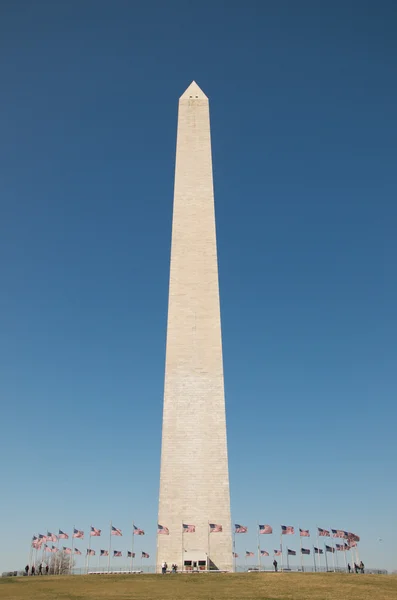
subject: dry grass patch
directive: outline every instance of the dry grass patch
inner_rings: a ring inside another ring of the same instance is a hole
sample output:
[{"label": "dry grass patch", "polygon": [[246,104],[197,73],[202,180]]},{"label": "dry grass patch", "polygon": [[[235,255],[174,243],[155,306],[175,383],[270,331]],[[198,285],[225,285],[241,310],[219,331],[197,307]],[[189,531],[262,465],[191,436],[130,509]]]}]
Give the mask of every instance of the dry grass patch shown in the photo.
[{"label": "dry grass patch", "polygon": [[10,578],[2,581],[0,588],[0,598],[6,600],[345,600],[397,600],[397,577],[382,575],[371,575],[276,573],[251,573],[245,574],[154,575],[111,576],[59,576],[20,578]]}]

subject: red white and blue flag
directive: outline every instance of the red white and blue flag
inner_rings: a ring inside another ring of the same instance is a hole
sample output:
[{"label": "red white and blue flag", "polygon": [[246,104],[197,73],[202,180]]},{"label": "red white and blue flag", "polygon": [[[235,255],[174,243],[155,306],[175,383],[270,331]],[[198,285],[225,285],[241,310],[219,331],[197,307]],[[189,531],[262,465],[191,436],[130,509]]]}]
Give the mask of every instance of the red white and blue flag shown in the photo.
[{"label": "red white and blue flag", "polygon": [[47,532],[47,541],[56,542],[58,541],[58,539],[56,535],[49,532]]},{"label": "red white and blue flag", "polygon": [[90,532],[90,536],[95,537],[99,537],[101,534],[101,530],[99,529],[94,528],[96,527],[91,526]]},{"label": "red white and blue flag", "polygon": [[63,552],[64,550],[65,554],[72,554],[72,550],[70,548],[64,547],[63,548]]},{"label": "red white and blue flag", "polygon": [[73,538],[85,539],[84,538],[84,531],[74,528]]},{"label": "red white and blue flag", "polygon": [[121,530],[116,528],[113,525],[111,528],[111,535],[118,536],[122,536],[122,534]]},{"label": "red white and blue flag", "polygon": [[263,550],[260,551],[261,556],[269,556],[269,553],[267,551]]},{"label": "red white and blue flag", "polygon": [[44,546],[45,552],[52,552],[51,548],[45,544]]},{"label": "red white and blue flag", "polygon": [[142,551],[142,558],[149,558],[149,554],[145,552]]},{"label": "red white and blue flag", "polygon": [[248,529],[246,526],[243,526],[239,524],[235,524],[235,533],[239,534],[240,533],[247,533]]},{"label": "red white and blue flag", "polygon": [[82,554],[81,551],[76,548],[74,548],[74,552],[76,555],[80,555]]},{"label": "red white and blue flag", "polygon": [[259,525],[259,533],[262,534],[272,534],[273,531],[271,526],[269,525]]},{"label": "red white and blue flag", "polygon": [[133,534],[136,535],[145,535],[145,534],[144,530],[143,530],[139,528],[134,525],[133,528]]},{"label": "red white and blue flag", "polygon": [[318,535],[321,537],[330,537],[330,533],[329,531],[318,527]]},{"label": "red white and blue flag", "polygon": [[128,551],[128,558],[135,558],[135,553],[130,551]]},{"label": "red white and blue flag", "polygon": [[158,525],[158,534],[167,535],[169,535],[169,529],[166,527],[159,524]]},{"label": "red white and blue flag", "polygon": [[195,531],[195,525],[185,524],[183,524],[183,533],[194,533]]},{"label": "red white and blue flag", "polygon": [[296,551],[289,549],[288,550],[288,555],[294,556],[296,555]]},{"label": "red white and blue flag", "polygon": [[109,554],[108,550],[102,550],[101,548],[100,552],[100,556],[108,556]]},{"label": "red white and blue flag", "polygon": [[349,549],[349,547],[347,545],[343,544],[336,544],[336,550],[339,551],[345,551]]},{"label": "red white and blue flag", "polygon": [[314,547],[314,553],[317,554],[323,554],[323,550],[316,547]]},{"label": "red white and blue flag", "polygon": [[116,557],[122,557],[122,553],[123,552],[114,550],[113,552],[113,556]]},{"label": "red white and blue flag", "polygon": [[326,544],[325,548],[327,552],[334,553],[335,551],[335,549],[334,548],[327,545]]},{"label": "red white and blue flag", "polygon": [[333,539],[334,538],[344,538],[344,531],[340,530],[331,529]]},{"label": "red white and blue flag", "polygon": [[222,532],[222,525],[218,524],[210,523],[209,526],[210,533]]},{"label": "red white and blue flag", "polygon": [[294,528],[293,526],[286,526],[282,525],[281,528],[281,533],[284,534],[291,535],[295,533]]},{"label": "red white and blue flag", "polygon": [[58,548],[53,545],[52,546],[51,551],[54,553],[58,552]]},{"label": "red white and blue flag", "polygon": [[90,556],[95,556],[95,551],[92,549],[87,549],[87,555]]},{"label": "red white and blue flag", "polygon": [[254,553],[249,551],[246,551],[246,557],[253,557],[254,555]]},{"label": "red white and blue flag", "polygon": [[59,539],[69,539],[69,538],[68,534],[65,533],[61,530],[59,530],[59,534],[58,535]]},{"label": "red white and blue flag", "polygon": [[281,556],[282,554],[281,548],[280,550],[274,550],[274,556]]},{"label": "red white and blue flag", "polygon": [[47,536],[43,534],[39,534],[38,538],[40,543],[41,545],[42,543],[47,541]]},{"label": "red white and blue flag", "polygon": [[37,537],[38,536],[33,536],[32,539],[32,544],[31,544],[33,548],[38,548],[40,546],[39,541]]},{"label": "red white and blue flag", "polygon": [[237,553],[233,552],[233,556],[234,558],[238,558],[239,555]]},{"label": "red white and blue flag", "polygon": [[299,529],[300,533],[300,536],[303,537],[310,537],[310,533],[309,530],[307,530]]},{"label": "red white and blue flag", "polygon": [[301,553],[304,555],[310,555],[310,549],[301,548]]}]

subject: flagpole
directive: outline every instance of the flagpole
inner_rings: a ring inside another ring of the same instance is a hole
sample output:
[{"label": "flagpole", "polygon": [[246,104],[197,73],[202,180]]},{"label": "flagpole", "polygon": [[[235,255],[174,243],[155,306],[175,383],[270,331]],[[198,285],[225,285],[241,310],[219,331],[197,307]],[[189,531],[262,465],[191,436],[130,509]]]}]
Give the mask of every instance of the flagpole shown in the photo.
[{"label": "flagpole", "polygon": [[234,568],[234,572],[236,572],[236,553],[235,536],[235,531],[234,529],[233,538],[233,558]]},{"label": "flagpole", "polygon": [[345,547],[345,543],[344,545],[344,559],[346,572],[348,571],[347,566],[347,560],[346,553],[347,551]]},{"label": "flagpole", "polygon": [[182,554],[181,563],[181,572],[185,571],[184,570],[184,539],[183,520],[181,523],[181,550]]},{"label": "flagpole", "polygon": [[73,558],[74,540],[74,534],[75,526],[73,526],[72,533],[72,546],[71,550],[70,567],[70,574],[73,574],[72,571]]},{"label": "flagpole", "polygon": [[288,572],[290,570],[289,563],[289,550],[287,545],[287,568]]},{"label": "flagpole", "polygon": [[88,575],[90,557],[91,543],[91,527],[92,527],[91,525],[88,532],[89,538],[89,542],[88,551],[86,557],[86,571]]},{"label": "flagpole", "polygon": [[[32,547],[33,541],[33,536],[32,536],[30,544],[29,555],[28,561],[29,569],[31,568],[32,559],[33,551],[33,545]],[[28,572],[29,574],[29,571]]]},{"label": "flagpole", "polygon": [[280,542],[281,558],[281,571],[283,571],[283,549],[282,536],[282,532],[281,530],[280,537]]},{"label": "flagpole", "polygon": [[134,522],[132,522],[132,537],[131,554],[131,574],[133,571],[133,564],[134,546]]},{"label": "flagpole", "polygon": [[109,545],[108,563],[108,574],[110,571],[110,562],[111,550],[111,546],[112,536],[111,538],[112,530],[112,520],[110,523],[110,528]]},{"label": "flagpole", "polygon": [[332,528],[330,528],[330,539],[332,542],[333,553],[332,551],[333,559],[333,568],[334,572],[336,572],[335,563],[335,550],[333,538],[331,537],[332,535]]},{"label": "flagpole", "polygon": [[[59,554],[59,533],[58,536],[57,549],[56,558],[58,558]],[[54,574],[55,574],[57,563],[56,559],[55,561],[54,570]],[[61,560],[59,560],[59,572],[61,569]]]},{"label": "flagpole", "polygon": [[207,539],[208,537],[207,546],[207,569],[209,572],[210,568],[210,533],[209,520],[207,523]]},{"label": "flagpole", "polygon": [[261,558],[260,545],[259,528],[259,521],[257,524],[257,533],[258,551],[258,559],[259,571],[261,571]]},{"label": "flagpole", "polygon": [[324,543],[324,550],[325,560],[326,568],[326,572],[328,572],[328,565],[327,552],[325,542]]},{"label": "flagpole", "polygon": [[[314,568],[315,573],[316,571],[316,554],[314,545],[312,545],[313,550],[313,554]],[[319,548],[318,549],[319,551]]]},{"label": "flagpole", "polygon": [[302,545],[302,539],[301,532],[299,524],[298,527],[300,540],[301,558],[301,569],[303,573],[304,571],[303,562]]},{"label": "flagpole", "polygon": [[[319,534],[319,530],[317,525],[316,524],[317,532],[317,542],[318,546],[317,546],[320,551]],[[321,570],[321,555],[322,554],[318,553],[318,559],[319,573]]]}]

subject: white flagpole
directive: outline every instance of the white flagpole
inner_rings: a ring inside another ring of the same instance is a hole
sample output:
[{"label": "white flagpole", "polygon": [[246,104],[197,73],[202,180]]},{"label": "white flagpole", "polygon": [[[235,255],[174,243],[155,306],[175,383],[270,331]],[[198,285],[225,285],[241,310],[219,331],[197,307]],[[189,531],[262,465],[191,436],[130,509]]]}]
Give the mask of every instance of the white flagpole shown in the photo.
[{"label": "white flagpole", "polygon": [[283,558],[284,560],[283,553],[283,549],[282,536],[282,532],[281,530],[280,537],[280,542],[281,558],[281,571],[283,571]]},{"label": "white flagpole", "polygon": [[74,560],[73,558],[74,540],[74,534],[75,526],[73,526],[72,533],[72,545],[70,559],[70,574],[73,574],[72,570],[73,560]]},{"label": "white flagpole", "polygon": [[208,537],[207,544],[207,570],[210,570],[210,533],[209,520],[207,523],[207,539]]},{"label": "white flagpole", "polygon": [[[60,543],[59,537],[59,533],[58,536],[57,549],[56,558],[58,558],[59,556],[59,541]],[[61,559],[59,557],[59,572],[61,571]],[[55,560],[54,571],[54,575],[55,573],[57,564],[57,560]]]},{"label": "white flagpole", "polygon": [[302,539],[301,532],[299,524],[298,526],[300,541],[300,547],[301,553],[300,551],[301,557],[301,568],[302,572],[304,571],[303,562],[302,545]]},{"label": "white flagpole", "polygon": [[289,550],[287,545],[287,568],[288,572],[290,570],[289,563]]},{"label": "white flagpole", "polygon": [[131,574],[133,571],[133,563],[134,545],[134,522],[132,522],[132,537],[131,554]]},{"label": "white flagpole", "polygon": [[236,552],[235,535],[235,529],[234,527],[233,538],[233,556],[234,568],[234,572],[236,572]]},{"label": "white flagpole", "polygon": [[90,558],[91,542],[91,527],[92,527],[91,525],[88,532],[89,538],[89,542],[88,551],[86,557],[86,573],[88,574]]},{"label": "white flagpole", "polygon": [[346,553],[347,551],[345,547],[345,542],[344,544],[344,559],[346,572],[348,571],[347,566],[347,560]]},{"label": "white flagpole", "polygon": [[324,541],[324,554],[325,558],[326,570],[328,573],[328,563],[327,554],[326,545]]},{"label": "white flagpole", "polygon": [[261,559],[260,544],[259,527],[259,521],[257,524],[257,533],[258,551],[258,561],[259,571],[261,571]]},{"label": "white flagpole", "polygon": [[181,563],[181,572],[185,571],[184,570],[184,539],[183,520],[181,523],[181,550],[182,554]]},{"label": "white flagpole", "polygon": [[[320,551],[319,534],[319,530],[317,525],[316,524],[317,532],[317,540],[318,548]],[[321,570],[321,556],[319,552],[318,554],[318,559],[319,573]]]},{"label": "white flagpole", "polygon": [[316,554],[314,545],[312,545],[313,551],[313,556],[314,568],[315,573],[317,569],[316,568]]},{"label": "white flagpole", "polygon": [[109,545],[108,563],[108,574],[110,571],[110,560],[111,552],[112,532],[112,520],[110,523],[110,528]]},{"label": "white flagpole", "polygon": [[334,542],[332,536],[332,530],[330,527],[330,539],[332,543],[333,553],[332,551],[333,559],[333,568],[334,572],[336,572],[335,559],[335,547]]}]

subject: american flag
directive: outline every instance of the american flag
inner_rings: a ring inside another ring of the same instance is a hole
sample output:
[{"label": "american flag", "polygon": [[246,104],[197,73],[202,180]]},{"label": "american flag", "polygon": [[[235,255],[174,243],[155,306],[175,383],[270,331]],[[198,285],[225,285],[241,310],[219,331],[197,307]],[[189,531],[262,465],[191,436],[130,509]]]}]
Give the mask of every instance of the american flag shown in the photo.
[{"label": "american flag", "polygon": [[116,557],[122,557],[122,553],[123,552],[114,550],[113,552],[113,556]]},{"label": "american flag", "polygon": [[318,535],[324,537],[330,537],[330,533],[329,531],[318,527]]},{"label": "american flag", "polygon": [[47,541],[56,542],[57,542],[58,539],[56,535],[49,532],[47,532]]},{"label": "american flag", "polygon": [[235,524],[235,533],[246,533],[248,530],[248,528],[239,524]]},{"label": "american flag", "polygon": [[90,556],[95,556],[95,551],[92,549],[87,549],[87,555]]},{"label": "american flag", "polygon": [[76,555],[80,555],[82,554],[81,551],[76,548],[75,547],[74,552]]},{"label": "american flag", "polygon": [[234,558],[238,558],[239,555],[237,553],[233,552],[233,556]]},{"label": "american flag", "polygon": [[274,556],[281,556],[282,554],[281,548],[280,550],[274,550]]},{"label": "american flag", "polygon": [[291,535],[295,533],[294,528],[295,527],[290,526],[286,526],[282,525],[281,528],[282,531],[280,532],[283,534],[291,534]]},{"label": "american flag", "polygon": [[134,525],[133,528],[133,534],[136,535],[145,535],[145,534],[144,530],[143,530],[139,528]]},{"label": "american flag", "polygon": [[349,532],[348,533],[348,539],[350,539],[356,542],[358,542],[360,541],[360,537],[357,535],[353,533]]},{"label": "american flag", "polygon": [[110,553],[106,550],[100,550],[100,556],[108,556],[109,554]]},{"label": "american flag", "polygon": [[116,528],[113,525],[111,528],[111,535],[118,536],[122,536],[122,534],[121,530]]},{"label": "american flag", "polygon": [[301,548],[301,553],[305,555],[310,555],[310,549]]},{"label": "american flag", "polygon": [[344,551],[348,549],[348,547],[343,544],[336,544],[336,550],[339,551]]},{"label": "american flag", "polygon": [[344,538],[345,536],[345,532],[341,530],[339,530],[331,529],[333,539],[334,538]]},{"label": "american flag", "polygon": [[158,525],[158,534],[169,535],[169,529],[166,527],[159,524]]},{"label": "american flag", "polygon": [[323,550],[316,547],[314,547],[314,550],[315,554],[323,554]]},{"label": "american flag", "polygon": [[96,527],[91,526],[90,535],[91,536],[95,537],[99,537],[101,534],[101,530],[99,529],[94,528]]},{"label": "american flag", "polygon": [[211,523],[209,524],[210,532],[211,533],[222,532],[222,525],[218,524]]},{"label": "american flag", "polygon": [[64,547],[63,548],[63,552],[64,550],[65,554],[72,554],[72,550],[70,548]]},{"label": "american flag", "polygon": [[37,548],[38,547],[38,543],[39,541],[37,537],[35,536],[33,536],[32,539],[32,544],[31,544],[33,548]]},{"label": "american flag", "polygon": [[288,555],[296,556],[294,555],[296,555],[296,551],[290,549],[286,549],[288,550]]},{"label": "american flag", "polygon": [[194,533],[195,531],[195,525],[183,524],[183,533]]},{"label": "american flag", "polygon": [[253,557],[254,555],[254,553],[249,551],[246,551],[246,557]]},{"label": "american flag", "polygon": [[135,558],[135,553],[130,551],[128,551],[128,558]]},{"label": "american flag", "polygon": [[46,542],[47,540],[47,536],[43,534],[39,534],[38,538],[39,538],[40,543]]},{"label": "american flag", "polygon": [[335,551],[335,549],[334,548],[327,545],[326,544],[325,548],[327,552],[329,552],[334,553]]},{"label": "american flag", "polygon": [[349,538],[348,543],[349,548],[356,547],[357,547],[357,542],[353,540],[351,540]]},{"label": "american flag", "polygon": [[52,552],[51,548],[45,544],[44,546],[45,552]]},{"label": "american flag", "polygon": [[51,551],[54,553],[58,552],[58,548],[53,545],[52,546]]},{"label": "american flag", "polygon": [[69,539],[69,538],[68,534],[65,533],[61,530],[59,530],[59,536],[58,534],[59,539]]},{"label": "american flag", "polygon": [[149,554],[145,552],[142,551],[142,558],[149,558]]},{"label": "american flag", "polygon": [[300,533],[300,536],[303,537],[310,537],[310,533],[309,530],[307,530],[299,529]]},{"label": "american flag", "polygon": [[263,550],[260,551],[261,556],[269,556],[269,553],[267,551]]},{"label": "american flag", "polygon": [[259,533],[262,534],[272,534],[273,531],[271,526],[269,525],[259,525]]},{"label": "american flag", "polygon": [[84,531],[74,528],[73,538],[85,539],[84,538]]}]

